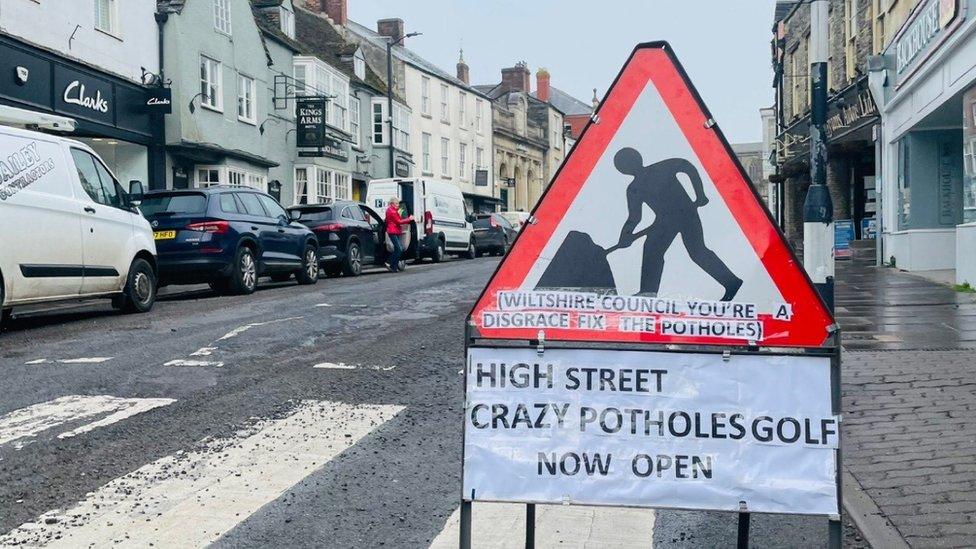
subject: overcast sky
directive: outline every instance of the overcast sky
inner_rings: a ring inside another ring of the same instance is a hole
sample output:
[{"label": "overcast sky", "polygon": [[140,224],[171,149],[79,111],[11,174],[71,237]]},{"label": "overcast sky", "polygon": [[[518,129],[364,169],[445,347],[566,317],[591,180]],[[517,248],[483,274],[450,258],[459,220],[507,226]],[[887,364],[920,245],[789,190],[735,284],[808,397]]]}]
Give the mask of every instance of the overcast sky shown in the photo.
[{"label": "overcast sky", "polygon": [[537,67],[546,67],[551,73],[552,85],[588,102],[595,87],[601,98],[635,44],[643,41],[668,40],[731,142],[761,141],[759,108],[773,104],[772,75],[769,49],[774,0],[522,0],[348,0],[350,18],[374,30],[378,19],[395,16],[404,19],[407,32],[422,31],[424,36],[408,39],[408,46],[453,75],[459,48],[463,45],[473,84],[499,83],[500,69],[524,59],[534,75]]}]

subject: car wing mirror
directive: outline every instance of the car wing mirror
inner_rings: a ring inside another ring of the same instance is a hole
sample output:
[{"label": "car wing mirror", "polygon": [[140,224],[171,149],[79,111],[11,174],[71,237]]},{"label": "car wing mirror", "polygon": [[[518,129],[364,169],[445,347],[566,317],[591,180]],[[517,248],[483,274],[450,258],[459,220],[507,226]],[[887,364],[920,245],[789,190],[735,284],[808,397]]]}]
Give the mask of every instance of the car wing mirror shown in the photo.
[{"label": "car wing mirror", "polygon": [[292,221],[296,222],[301,220],[302,216],[302,212],[298,210],[290,210],[288,213],[288,217],[290,221]]},{"label": "car wing mirror", "polygon": [[144,192],[144,187],[142,182],[138,180],[130,180],[129,185],[129,191],[130,199],[134,201],[139,201],[143,198]]}]

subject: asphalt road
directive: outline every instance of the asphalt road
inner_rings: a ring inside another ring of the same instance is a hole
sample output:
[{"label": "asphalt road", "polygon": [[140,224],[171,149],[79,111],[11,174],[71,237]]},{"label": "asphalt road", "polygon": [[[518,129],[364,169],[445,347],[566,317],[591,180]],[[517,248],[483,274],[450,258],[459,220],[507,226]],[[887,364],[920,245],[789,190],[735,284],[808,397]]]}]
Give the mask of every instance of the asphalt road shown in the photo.
[{"label": "asphalt road", "polygon": [[[488,258],[411,267],[404,274],[371,273],[358,278],[324,279],[316,287],[265,283],[254,296],[218,296],[198,290],[167,294],[149,315],[122,316],[103,304],[14,319],[0,334],[0,544],[81,547],[127,546],[314,547],[425,547],[445,528],[457,506],[460,479],[463,342],[463,318],[498,262]],[[735,515],[661,511],[655,516],[653,542],[658,547],[727,547],[735,542]],[[820,519],[764,516],[753,522],[753,544],[764,547],[823,546],[827,523]]]}]

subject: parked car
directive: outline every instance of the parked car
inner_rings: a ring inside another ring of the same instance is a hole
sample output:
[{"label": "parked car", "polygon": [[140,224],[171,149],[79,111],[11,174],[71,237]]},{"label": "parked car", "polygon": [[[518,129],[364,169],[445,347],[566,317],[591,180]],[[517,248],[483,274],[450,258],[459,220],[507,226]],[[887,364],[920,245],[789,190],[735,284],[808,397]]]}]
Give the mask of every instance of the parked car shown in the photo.
[{"label": "parked car", "polygon": [[373,179],[367,187],[367,204],[378,212],[385,213],[390,197],[398,196],[409,214],[416,220],[410,225],[411,244],[405,252],[405,257],[418,259],[429,258],[436,263],[442,261],[448,253],[471,259],[475,257],[472,222],[475,218],[468,213],[461,191],[456,185],[426,178]]},{"label": "parked car", "polygon": [[504,212],[500,212],[499,215],[509,221],[510,223],[517,232],[521,230],[522,226],[528,221],[530,214],[526,212],[516,211],[508,211]]},{"label": "parked car", "polygon": [[208,283],[215,291],[248,294],[255,292],[259,276],[270,276],[273,281],[285,281],[294,275],[299,284],[315,284],[318,279],[318,242],[313,232],[291,216],[271,196],[246,187],[216,186],[203,189],[150,192],[143,197],[139,208],[152,226],[157,247],[161,285]]},{"label": "parked car", "polygon": [[[157,264],[155,247],[149,223],[136,210],[128,194],[94,151],[81,143],[56,136],[0,125],[0,263],[0,311],[7,317],[14,307],[45,302],[103,297],[112,299],[113,306],[127,312],[147,312],[153,307],[156,297]],[[141,189],[141,182],[131,182],[136,192]]]},{"label": "parked car", "polygon": [[518,232],[506,218],[496,212],[489,214],[478,214],[473,224],[473,235],[476,253],[478,257],[488,253],[496,255],[505,255],[508,251]]},{"label": "parked car", "polygon": [[[320,244],[319,253],[320,264],[326,275],[332,277],[342,274],[349,276],[359,276],[364,268],[372,266],[383,266],[389,259],[389,253],[385,245],[385,227],[382,217],[368,206],[352,201],[337,201],[330,204],[304,205],[289,208],[290,213],[299,214],[301,222],[312,230],[316,235]],[[405,269],[406,260],[401,260],[400,268]]]}]

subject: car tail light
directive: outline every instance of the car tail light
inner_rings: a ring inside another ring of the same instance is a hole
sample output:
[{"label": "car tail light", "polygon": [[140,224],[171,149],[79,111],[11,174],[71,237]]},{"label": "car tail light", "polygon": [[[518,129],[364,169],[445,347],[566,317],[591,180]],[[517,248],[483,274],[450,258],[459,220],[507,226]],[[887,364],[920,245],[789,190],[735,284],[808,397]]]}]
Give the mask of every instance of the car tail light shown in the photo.
[{"label": "car tail light", "polygon": [[500,226],[494,217],[489,217],[490,225],[491,228],[497,228]]},{"label": "car tail light", "polygon": [[312,228],[313,231],[318,232],[330,232],[339,231],[345,228],[344,224],[338,223],[328,223],[326,224],[318,225]]},{"label": "car tail light", "polygon": [[424,229],[425,235],[429,235],[433,234],[434,226],[434,221],[432,212],[426,211],[424,217]]},{"label": "car tail light", "polygon": [[228,221],[205,221],[207,222],[202,222],[190,224],[185,227],[186,230],[217,234],[224,234],[228,232],[230,228],[230,225]]}]

